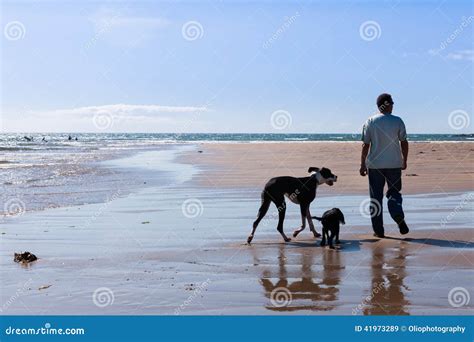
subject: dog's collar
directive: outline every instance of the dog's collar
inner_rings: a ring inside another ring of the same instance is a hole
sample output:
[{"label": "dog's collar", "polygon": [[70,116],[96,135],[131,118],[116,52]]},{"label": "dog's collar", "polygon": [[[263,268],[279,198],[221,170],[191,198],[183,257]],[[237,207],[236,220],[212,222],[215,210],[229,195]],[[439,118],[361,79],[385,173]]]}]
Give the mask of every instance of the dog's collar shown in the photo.
[{"label": "dog's collar", "polygon": [[318,185],[320,185],[325,182],[321,182],[322,178],[322,177],[319,172],[315,172],[317,173],[314,173],[314,178],[315,176]]}]

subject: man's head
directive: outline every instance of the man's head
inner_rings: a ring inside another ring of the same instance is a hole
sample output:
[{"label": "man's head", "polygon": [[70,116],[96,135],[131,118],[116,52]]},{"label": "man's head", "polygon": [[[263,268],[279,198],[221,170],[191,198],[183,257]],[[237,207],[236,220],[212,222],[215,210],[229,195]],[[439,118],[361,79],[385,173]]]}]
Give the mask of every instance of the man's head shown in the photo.
[{"label": "man's head", "polygon": [[384,94],[379,95],[377,99],[377,107],[381,113],[387,114],[391,114],[393,109],[393,105],[394,103],[390,94],[386,93],[382,93]]}]

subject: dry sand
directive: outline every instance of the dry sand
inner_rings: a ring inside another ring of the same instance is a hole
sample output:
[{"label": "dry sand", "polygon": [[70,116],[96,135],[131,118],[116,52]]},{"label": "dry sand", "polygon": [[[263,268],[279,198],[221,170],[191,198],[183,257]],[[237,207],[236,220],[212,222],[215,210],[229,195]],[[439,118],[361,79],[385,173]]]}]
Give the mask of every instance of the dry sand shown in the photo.
[{"label": "dry sand", "polygon": [[[361,144],[352,142],[307,142],[303,143],[241,143],[219,144],[208,143],[198,145],[202,153],[191,152],[185,156],[187,162],[199,166],[206,171],[197,176],[199,183],[204,186],[218,188],[226,187],[237,188],[261,188],[269,178],[284,175],[304,177],[309,166],[328,167],[339,177],[336,186],[330,188],[322,187],[319,193],[332,195],[345,194],[366,194],[368,190],[368,179],[359,175]],[[433,142],[429,143],[411,143],[407,170],[403,171],[403,194],[462,192],[472,191],[474,187],[474,143]]]}]

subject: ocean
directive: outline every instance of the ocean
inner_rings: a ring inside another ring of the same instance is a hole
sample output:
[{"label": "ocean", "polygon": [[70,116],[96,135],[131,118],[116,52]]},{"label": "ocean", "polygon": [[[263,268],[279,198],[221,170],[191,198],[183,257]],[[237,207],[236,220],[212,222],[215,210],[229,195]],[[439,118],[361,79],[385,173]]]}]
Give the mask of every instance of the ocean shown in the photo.
[{"label": "ocean", "polygon": [[[289,134],[283,133],[45,133],[41,134],[15,133],[2,133],[0,136],[0,149],[11,146],[21,146],[30,147],[37,146],[37,144],[31,145],[20,144],[28,142],[23,137],[33,137],[33,142],[41,142],[43,137],[50,142],[59,143],[68,141],[68,134],[73,138],[77,137],[80,142],[114,141],[157,142],[166,143],[189,142],[257,142],[261,141],[272,142],[297,141],[360,141],[361,135],[357,133],[350,134],[346,133],[293,133]],[[408,136],[410,141],[474,141],[474,134],[409,134]]]},{"label": "ocean", "polygon": [[[169,155],[177,152],[176,145],[186,146],[201,142],[223,142],[227,143],[244,142],[273,142],[277,143],[327,141],[333,142],[360,141],[360,134],[289,134],[221,133],[206,134],[202,133],[56,133],[33,134],[23,133],[1,133],[0,138],[0,182],[2,193],[0,200],[0,214],[9,215],[17,215],[30,210],[40,210],[45,208],[102,202],[119,192],[124,195],[138,188],[149,186],[151,181],[157,183],[162,179],[167,179],[162,173],[161,178],[147,170],[138,171],[125,167],[110,166],[106,161],[120,159],[129,160],[128,166],[134,163],[131,157],[139,153],[152,150],[165,152],[164,159],[169,160]],[[422,142],[448,141],[467,142],[474,140],[474,135],[434,134],[410,134],[408,140]],[[142,178],[137,176],[137,172],[149,172],[145,178],[151,180],[145,185]]]}]

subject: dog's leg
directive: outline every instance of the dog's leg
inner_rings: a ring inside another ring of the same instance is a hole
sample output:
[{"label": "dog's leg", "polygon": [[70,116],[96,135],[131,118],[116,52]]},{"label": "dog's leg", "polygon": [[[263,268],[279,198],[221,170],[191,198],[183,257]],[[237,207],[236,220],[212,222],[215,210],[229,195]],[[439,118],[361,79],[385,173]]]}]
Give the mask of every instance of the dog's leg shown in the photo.
[{"label": "dog's leg", "polygon": [[339,235],[340,227],[340,223],[338,222],[335,231],[336,229],[335,234],[335,238],[336,238],[335,242],[336,244],[340,244]]},{"label": "dog's leg", "polygon": [[310,209],[309,204],[307,210],[306,214],[306,218],[307,218],[310,229],[316,239],[322,235],[317,232],[313,223],[310,211]]},{"label": "dog's leg", "polygon": [[333,244],[333,239],[335,234],[334,231],[335,227],[332,227],[332,229],[330,231],[331,234],[328,239],[329,244],[329,248],[331,249],[335,249],[334,245]]},{"label": "dog's leg", "polygon": [[297,237],[297,235],[305,229],[306,223],[307,212],[309,208],[308,207],[308,206],[304,204],[300,204],[300,208],[302,224],[300,228],[294,231],[293,236],[293,237]]},{"label": "dog's leg", "polygon": [[323,225],[322,230],[322,238],[320,246],[321,244],[321,246],[325,246],[326,244],[326,237],[328,234],[327,228]]},{"label": "dog's leg", "polygon": [[283,198],[279,201],[275,202],[277,205],[279,213],[279,220],[277,228],[278,232],[280,233],[283,238],[285,242],[288,242],[292,240],[286,236],[283,230],[283,224],[285,216],[286,210],[286,204],[284,200],[284,198]]},{"label": "dog's leg", "polygon": [[254,222],[253,224],[252,231],[247,240],[247,243],[250,244],[253,239],[256,230],[258,225],[263,218],[266,214],[268,210],[271,203],[271,200],[269,195],[264,191],[262,193],[262,203],[259,209],[257,218]]}]

